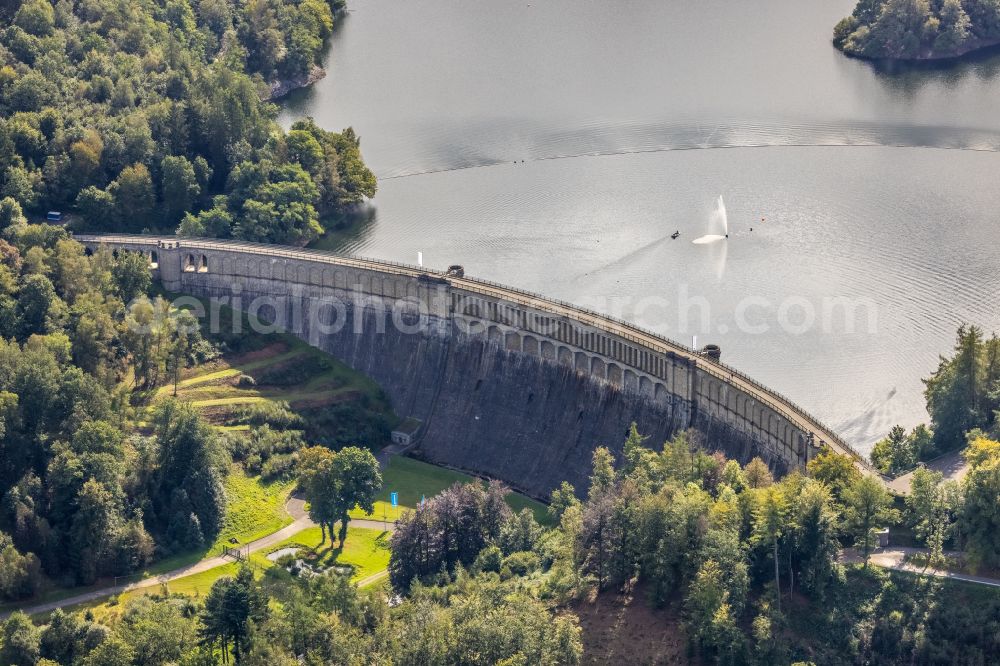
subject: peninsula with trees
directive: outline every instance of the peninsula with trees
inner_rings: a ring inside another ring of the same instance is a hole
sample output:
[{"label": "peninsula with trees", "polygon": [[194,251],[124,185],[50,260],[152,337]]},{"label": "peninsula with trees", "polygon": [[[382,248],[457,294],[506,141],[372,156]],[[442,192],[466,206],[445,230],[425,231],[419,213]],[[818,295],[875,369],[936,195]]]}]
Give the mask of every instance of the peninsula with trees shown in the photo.
[{"label": "peninsula with trees", "polygon": [[324,233],[323,221],[375,195],[376,180],[361,158],[359,139],[350,127],[341,132],[325,131],[308,118],[298,121],[286,132],[276,122],[277,106],[267,101],[296,81],[311,79],[342,3],[324,1],[239,3],[231,0],[156,3],[98,1],[83,3],[30,0],[0,6],[0,195],[4,208],[4,227],[23,213],[36,220],[53,210],[67,213],[73,229],[135,233],[152,231],[302,245]]},{"label": "peninsula with trees", "polygon": [[1000,44],[1000,0],[860,0],[851,15],[841,20],[835,27],[833,41],[835,46],[847,55],[870,59],[904,60],[913,61],[940,60],[960,57],[974,51]]}]

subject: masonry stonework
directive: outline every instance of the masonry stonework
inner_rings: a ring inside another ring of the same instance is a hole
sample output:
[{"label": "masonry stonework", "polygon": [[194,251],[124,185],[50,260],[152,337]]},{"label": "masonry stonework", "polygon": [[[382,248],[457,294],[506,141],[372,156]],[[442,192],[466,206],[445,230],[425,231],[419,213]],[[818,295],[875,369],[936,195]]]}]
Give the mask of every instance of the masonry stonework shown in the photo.
[{"label": "masonry stonework", "polygon": [[417,453],[430,461],[500,479],[529,494],[543,498],[564,479],[585,489],[594,448],[604,444],[620,457],[626,430],[633,420],[656,446],[682,430],[694,427],[703,446],[745,462],[760,455],[778,474],[800,468],[825,445],[854,457],[863,467],[864,461],[827,428],[782,397],[712,359],[656,335],[599,314],[492,283],[419,268],[299,249],[213,240],[108,235],[76,237],[91,251],[99,246],[145,253],[166,290],[201,297],[216,297],[266,323],[276,324],[372,378],[386,390],[398,415],[423,421]]}]

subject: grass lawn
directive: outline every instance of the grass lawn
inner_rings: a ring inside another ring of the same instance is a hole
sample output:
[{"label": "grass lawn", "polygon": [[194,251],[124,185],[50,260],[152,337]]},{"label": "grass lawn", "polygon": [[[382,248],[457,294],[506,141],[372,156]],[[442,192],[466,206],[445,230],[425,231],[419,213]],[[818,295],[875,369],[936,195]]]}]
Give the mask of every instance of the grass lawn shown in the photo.
[{"label": "grass lawn", "polygon": [[[400,456],[392,456],[386,469],[382,470],[383,478],[383,489],[375,505],[374,514],[368,515],[358,508],[351,512],[351,518],[366,518],[372,520],[397,520],[406,510],[411,510],[418,506],[422,497],[430,498],[457,482],[468,483],[476,479],[468,475],[413,459]],[[525,508],[531,509],[538,521],[543,524],[549,524],[551,520],[544,505],[539,502],[520,494],[512,493],[507,496],[507,502],[514,511],[518,512]],[[390,492],[398,492],[398,507],[391,507],[390,502]]]},{"label": "grass lawn", "polygon": [[[177,386],[177,399],[192,402],[218,428],[232,429],[232,412],[238,407],[267,402],[285,402],[298,407],[312,407],[354,400],[363,401],[367,410],[382,414],[392,425],[398,421],[377,384],[366,376],[353,370],[326,353],[312,347],[293,335],[279,332],[264,334],[253,333],[246,315],[222,306],[219,310],[219,334],[205,334],[208,338],[225,343],[239,350],[184,372]],[[174,394],[173,384],[159,388],[156,398],[166,398]],[[237,381],[243,375],[252,377],[257,384]],[[236,327],[241,333],[233,334],[235,318],[241,321]],[[203,301],[206,313],[211,308]]]},{"label": "grass lawn", "polygon": [[[337,544],[328,537],[324,545],[320,546],[321,531],[319,527],[311,527],[267,549],[268,553],[294,546],[301,546],[300,556],[311,564],[327,568],[335,564],[354,568],[351,580],[355,581],[385,570],[388,566],[390,554],[389,543],[389,533],[374,529],[349,527],[348,534],[343,550],[333,547]],[[272,564],[266,558],[266,553],[262,552],[253,555],[254,562]]]},{"label": "grass lawn", "polygon": [[293,521],[283,508],[294,485],[293,481],[264,483],[259,477],[249,477],[238,465],[234,465],[224,481],[227,499],[226,515],[220,533],[212,544],[202,549],[172,556],[156,562],[141,573],[131,576],[128,580],[136,580],[152,575],[156,575],[197,562],[206,557],[219,554],[223,545],[232,545],[229,539],[235,539],[242,545],[278,530]]},{"label": "grass lawn", "polygon": [[[251,563],[260,571],[277,565],[267,559],[266,554],[285,548],[299,546],[305,551],[300,553],[306,561],[326,567],[336,565],[353,567],[352,581],[356,581],[387,569],[390,555],[387,533],[378,530],[350,527],[344,549],[334,548],[329,539],[320,548],[320,528],[314,527],[302,531],[285,540],[266,549],[251,554]],[[204,598],[216,580],[225,576],[234,576],[240,566],[234,562],[174,580],[164,585],[139,589],[120,595],[110,607],[106,602],[97,602],[74,607],[73,611],[92,608],[97,616],[102,608],[112,608],[132,598],[148,594],[161,594],[165,588],[168,593]]]},{"label": "grass lawn", "polygon": [[284,506],[294,485],[294,481],[278,481],[264,484],[258,477],[248,477],[239,466],[234,466],[225,481],[228,504],[223,526],[213,546],[213,551],[218,551],[233,538],[244,544],[272,533],[291,523],[292,519],[285,510]]},{"label": "grass lawn", "polygon": [[147,594],[160,593],[165,586],[168,593],[199,597],[207,595],[213,583],[224,576],[235,576],[239,568],[238,564],[234,562],[202,572],[171,581],[163,586],[146,588],[126,593],[120,596],[119,600],[124,601],[130,598]]}]

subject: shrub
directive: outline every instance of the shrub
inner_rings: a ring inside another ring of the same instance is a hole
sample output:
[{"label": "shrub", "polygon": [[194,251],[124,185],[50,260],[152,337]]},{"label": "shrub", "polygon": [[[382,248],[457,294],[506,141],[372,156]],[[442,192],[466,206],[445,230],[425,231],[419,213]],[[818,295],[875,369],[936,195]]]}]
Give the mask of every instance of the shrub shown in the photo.
[{"label": "shrub", "polygon": [[527,551],[518,551],[504,558],[501,570],[501,578],[508,579],[514,576],[524,576],[537,570],[539,566],[539,558],[535,553]]},{"label": "shrub", "polygon": [[[11,600],[21,599],[31,597],[36,593],[41,579],[41,569],[39,559],[32,553],[20,554],[11,543],[0,549],[0,598]],[[0,533],[0,538],[7,536]]]},{"label": "shrub", "polygon": [[[259,427],[255,427],[247,432],[228,433],[226,440],[228,449],[233,460],[243,463],[244,468],[251,474],[260,474],[273,456],[287,456],[306,446],[300,431],[292,430],[284,431],[271,429],[268,425]],[[280,475],[294,463],[294,459],[290,463],[285,461],[272,468],[273,474]]]},{"label": "shrub", "polygon": [[500,549],[496,546],[489,546],[480,552],[475,561],[473,568],[475,572],[489,572],[500,573],[503,561],[503,557]]},{"label": "shrub", "polygon": [[302,415],[306,418],[305,438],[312,443],[317,443],[336,450],[349,445],[356,445],[376,450],[389,440],[391,429],[390,423],[384,414],[369,410],[363,403],[345,403],[304,411]]},{"label": "shrub", "polygon": [[308,354],[301,358],[295,359],[285,364],[279,364],[265,369],[258,373],[256,380],[258,384],[276,386],[292,386],[301,384],[318,374],[328,371],[333,367],[329,359],[322,356]]},{"label": "shrub", "polygon": [[298,459],[298,454],[283,454],[274,456],[264,463],[261,470],[261,476],[264,481],[284,480],[291,478],[294,474]]},{"label": "shrub", "polygon": [[262,402],[239,407],[235,410],[234,419],[236,423],[241,424],[262,426],[267,425],[278,430],[299,429],[305,426],[303,418],[291,410],[287,402]]}]

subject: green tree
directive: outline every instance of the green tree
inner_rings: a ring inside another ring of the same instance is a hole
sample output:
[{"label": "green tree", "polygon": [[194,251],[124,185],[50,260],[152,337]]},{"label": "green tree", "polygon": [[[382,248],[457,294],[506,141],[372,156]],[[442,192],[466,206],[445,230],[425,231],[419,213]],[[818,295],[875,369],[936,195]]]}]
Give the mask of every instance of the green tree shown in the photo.
[{"label": "green tree", "polygon": [[64,305],[57,295],[51,281],[43,275],[27,275],[23,280],[17,302],[17,315],[19,323],[20,337],[25,338],[33,334],[41,334],[53,330],[59,326],[61,315],[65,312]]},{"label": "green tree", "polygon": [[[8,103],[16,111],[34,113],[40,112],[50,101],[53,95],[52,85],[40,72],[30,71],[18,78],[10,89],[8,96]],[[11,169],[8,174],[8,179],[12,180],[23,175],[31,181],[36,180],[40,174],[23,170],[19,173],[16,169]],[[29,201],[21,199],[22,204],[28,205]],[[23,183],[18,189],[24,189]]]},{"label": "green tree", "polygon": [[896,476],[911,469],[917,463],[917,456],[911,441],[903,427],[896,424],[890,431],[887,437],[877,442],[874,446],[870,456],[875,467],[885,474]]},{"label": "green tree", "polygon": [[318,176],[325,165],[325,155],[322,147],[314,135],[303,129],[293,129],[287,134],[286,143],[290,158],[296,161],[311,174]]},{"label": "green tree", "polygon": [[73,527],[71,533],[71,540],[77,572],[82,583],[92,584],[98,575],[113,572],[117,553],[113,550],[122,526],[121,509],[113,493],[101,483],[92,478],[84,483],[76,499],[76,510],[73,516]]},{"label": "green tree", "polygon": [[593,452],[592,465],[592,473],[590,479],[590,486],[588,492],[588,496],[592,498],[601,493],[610,489],[615,479],[614,461],[611,452],[605,447],[599,447]]},{"label": "green tree", "polygon": [[219,532],[225,514],[226,500],[220,472],[227,460],[216,434],[192,406],[168,400],[154,412],[155,435],[159,445],[157,467],[153,481],[154,489],[151,493],[157,512],[164,520],[179,512],[195,514],[205,537],[210,538]]},{"label": "green tree", "polygon": [[233,228],[233,235],[240,239],[265,242],[297,244],[311,241],[323,232],[315,206],[319,198],[319,192],[311,176],[297,163],[283,165],[243,163],[233,171],[230,181],[233,192],[230,202],[235,198],[241,202],[240,214]]},{"label": "green tree", "polygon": [[939,451],[953,451],[964,443],[965,432],[985,424],[990,416],[984,411],[985,383],[984,362],[986,358],[982,332],[978,327],[962,325],[958,330],[955,354],[952,358],[941,358],[938,368],[932,376],[924,380],[927,408],[932,418],[934,439]]},{"label": "green tree", "polygon": [[808,462],[807,469],[810,476],[823,483],[829,487],[835,499],[840,500],[843,496],[845,490],[855,483],[861,474],[854,462],[849,456],[838,454],[825,447],[817,456]]},{"label": "green tree", "polygon": [[780,486],[771,485],[760,489],[759,501],[754,511],[753,518],[754,534],[755,538],[771,547],[774,561],[774,567],[777,608],[780,614],[781,602],[781,593],[778,549],[780,540],[786,531],[789,512],[789,504],[784,492]]},{"label": "green tree", "polygon": [[26,222],[20,204],[14,199],[10,197],[4,197],[0,202],[0,230],[4,229],[12,225],[21,224]]},{"label": "green tree", "polygon": [[795,502],[794,532],[794,545],[799,563],[799,577],[800,587],[818,599],[822,599],[834,575],[839,547],[837,538],[838,524],[838,517],[832,503],[831,492],[825,484],[818,482],[805,483]]},{"label": "green tree", "polygon": [[976,560],[990,566],[1000,565],[1000,503],[996,502],[1000,494],[1000,443],[980,436],[972,441],[965,455],[971,466],[962,483],[964,502],[962,509],[962,528],[966,538],[970,555]]},{"label": "green tree", "polygon": [[117,229],[125,231],[139,231],[152,225],[155,198],[151,176],[145,164],[138,163],[124,168],[108,189],[114,200],[114,216]]},{"label": "green tree", "polygon": [[34,553],[21,554],[5,534],[0,531],[0,597],[9,600],[17,600],[30,597],[36,593],[41,582],[41,569],[39,560]]},{"label": "green tree", "polygon": [[182,156],[169,155],[164,157],[161,162],[161,187],[163,207],[163,218],[166,225],[171,227],[177,224],[183,216],[193,208],[201,191],[192,163]]},{"label": "green tree", "polygon": [[76,615],[68,615],[61,609],[56,609],[49,618],[48,624],[42,630],[40,636],[40,653],[42,657],[58,664],[72,664],[86,652],[86,647],[84,643],[86,628]]},{"label": "green tree", "polygon": [[222,195],[214,197],[211,208],[200,211],[197,215],[187,213],[176,230],[177,236],[188,237],[206,237],[227,238],[232,234],[233,217],[228,209],[227,198]]},{"label": "green tree", "polygon": [[769,469],[762,459],[755,456],[746,466],[744,470],[746,481],[749,487],[755,489],[765,488],[769,486],[773,483],[773,478]]},{"label": "green tree", "polygon": [[332,539],[334,522],[340,521],[339,541],[342,549],[345,540],[350,519],[349,512],[357,506],[369,514],[374,510],[374,502],[382,486],[382,480],[378,462],[369,450],[356,447],[346,447],[336,454],[322,447],[311,447],[300,452],[301,485],[305,490],[310,506],[310,516],[322,527],[324,540],[327,529]]},{"label": "green tree", "polygon": [[0,663],[12,666],[34,666],[40,657],[40,649],[39,645],[40,633],[27,615],[20,611],[14,611],[4,623],[0,635]]},{"label": "green tree", "polygon": [[897,515],[892,506],[891,496],[879,480],[869,475],[862,475],[844,494],[846,527],[855,540],[856,545],[860,548],[866,569],[876,539],[875,534],[876,529],[887,526],[897,521]]},{"label": "green tree", "polygon": [[685,609],[688,621],[694,630],[698,643],[721,663],[734,663],[742,650],[743,637],[729,603],[728,592],[723,582],[724,574],[719,564],[710,558],[700,566],[685,599]]},{"label": "green tree", "polygon": [[76,199],[76,207],[88,229],[114,228],[109,222],[114,214],[115,199],[111,193],[93,186],[89,186],[80,190]]},{"label": "green tree", "polygon": [[[184,656],[193,657],[198,640],[197,617],[192,606],[159,601],[143,596],[128,601],[112,636],[112,644],[116,634],[127,647],[123,654],[132,654],[132,664],[170,664],[181,663]],[[112,654],[105,657],[113,664]]]},{"label": "green tree", "polygon": [[207,641],[212,642],[218,641],[222,650],[225,661],[231,644],[235,663],[240,665],[252,625],[261,623],[268,615],[267,597],[254,579],[252,570],[246,566],[242,566],[235,577],[225,577],[218,580],[213,584],[206,599],[201,616],[203,626],[202,634]]},{"label": "green tree", "polygon": [[82,662],[84,666],[132,666],[135,662],[135,652],[131,644],[112,634],[106,638],[87,655]]},{"label": "green tree", "polygon": [[576,496],[574,487],[564,480],[559,487],[552,491],[548,508],[547,509],[549,515],[558,520],[569,507],[580,504]]},{"label": "green tree", "polygon": [[971,31],[971,22],[959,0],[943,0],[939,14],[939,32],[934,42],[934,49],[941,53],[954,53],[959,51],[969,39]]},{"label": "green tree", "polygon": [[69,148],[69,152],[73,173],[73,178],[78,189],[88,184],[99,175],[101,167],[101,158],[104,147],[103,141],[98,133],[91,129],[85,133],[84,138],[73,143]]},{"label": "green tree", "polygon": [[355,133],[353,128],[348,127],[341,134],[332,136],[333,142],[338,158],[338,171],[343,191],[338,198],[341,205],[360,203],[365,198],[373,198],[377,189],[377,182],[375,176],[364,164],[360,151],[360,139]]},{"label": "green tree", "polygon": [[349,512],[357,506],[370,515],[374,510],[374,503],[382,486],[382,477],[377,459],[369,450],[356,447],[346,447],[335,454],[332,467],[332,478],[337,488],[336,503],[341,525],[339,535],[340,547],[343,547],[350,519]]},{"label": "green tree", "polygon": [[151,286],[151,275],[149,263],[145,256],[137,252],[122,251],[114,259],[111,270],[116,294],[125,304],[130,303],[136,298],[147,293]]},{"label": "green tree", "polygon": [[26,32],[39,37],[49,36],[54,27],[54,13],[52,5],[46,0],[26,0],[19,8],[14,19],[15,24]]},{"label": "green tree", "polygon": [[159,384],[164,375],[171,346],[171,326],[169,304],[160,297],[152,301],[140,295],[130,303],[125,319],[124,345],[130,355],[135,368],[135,383],[137,388],[144,389],[154,388]]},{"label": "green tree", "polygon": [[907,518],[916,535],[930,550],[930,565],[937,566],[943,562],[943,546],[951,532],[956,513],[959,508],[959,490],[954,482],[943,483],[942,474],[921,467],[914,471],[911,481],[911,492],[905,499]]}]

